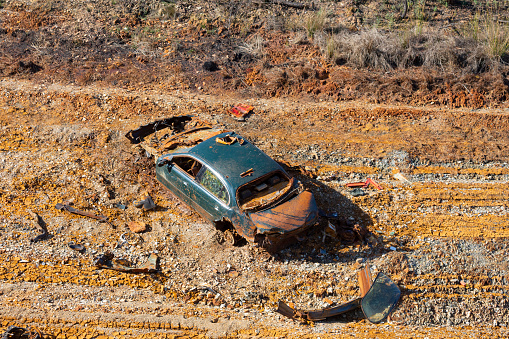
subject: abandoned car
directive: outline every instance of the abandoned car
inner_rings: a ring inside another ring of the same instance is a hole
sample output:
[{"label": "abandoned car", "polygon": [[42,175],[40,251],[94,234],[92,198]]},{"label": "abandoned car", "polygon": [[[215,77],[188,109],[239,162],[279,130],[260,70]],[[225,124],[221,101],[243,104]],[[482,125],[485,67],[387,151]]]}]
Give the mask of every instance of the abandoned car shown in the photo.
[{"label": "abandoned car", "polygon": [[232,131],[226,131],[194,116],[178,116],[157,121],[127,132],[126,136],[132,143],[140,146],[156,158],[156,179],[175,195],[222,231],[227,242],[234,244],[242,237],[250,242],[256,243],[270,251],[276,251],[299,238],[303,232],[315,224],[318,217],[318,210],[313,194],[305,189],[299,181],[289,175],[280,165],[251,143]]}]

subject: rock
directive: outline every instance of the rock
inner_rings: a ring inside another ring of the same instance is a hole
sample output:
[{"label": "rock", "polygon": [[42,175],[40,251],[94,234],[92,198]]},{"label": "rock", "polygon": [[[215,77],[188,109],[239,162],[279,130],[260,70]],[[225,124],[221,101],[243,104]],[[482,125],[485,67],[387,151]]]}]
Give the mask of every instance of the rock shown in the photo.
[{"label": "rock", "polygon": [[137,221],[132,221],[128,223],[128,225],[129,229],[134,233],[139,233],[144,232],[146,231],[148,226],[146,223]]}]

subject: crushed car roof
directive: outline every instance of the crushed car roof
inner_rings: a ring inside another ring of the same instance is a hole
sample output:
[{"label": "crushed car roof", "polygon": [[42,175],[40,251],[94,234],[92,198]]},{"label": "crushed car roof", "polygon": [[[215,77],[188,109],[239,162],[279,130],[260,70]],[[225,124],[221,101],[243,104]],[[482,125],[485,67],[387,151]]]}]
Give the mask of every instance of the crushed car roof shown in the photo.
[{"label": "crushed car roof", "polygon": [[[282,170],[281,166],[255,146],[249,142],[233,132],[227,132],[208,139],[189,149],[188,153],[202,159],[224,176],[232,185],[236,189],[242,185],[268,173],[278,170]],[[239,140],[229,144],[225,144],[215,141],[228,135],[239,138]],[[248,171],[247,175],[242,176],[240,175]]]}]

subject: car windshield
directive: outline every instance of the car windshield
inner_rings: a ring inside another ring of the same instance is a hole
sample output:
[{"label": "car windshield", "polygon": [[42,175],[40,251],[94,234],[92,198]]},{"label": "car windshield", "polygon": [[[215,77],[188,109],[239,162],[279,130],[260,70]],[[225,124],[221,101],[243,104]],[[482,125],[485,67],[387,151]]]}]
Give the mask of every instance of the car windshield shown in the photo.
[{"label": "car windshield", "polygon": [[295,181],[292,177],[291,181],[282,171],[275,171],[252,181],[240,187],[237,191],[237,199],[239,207],[246,210],[260,209],[266,207],[279,200],[289,192],[293,186]]}]

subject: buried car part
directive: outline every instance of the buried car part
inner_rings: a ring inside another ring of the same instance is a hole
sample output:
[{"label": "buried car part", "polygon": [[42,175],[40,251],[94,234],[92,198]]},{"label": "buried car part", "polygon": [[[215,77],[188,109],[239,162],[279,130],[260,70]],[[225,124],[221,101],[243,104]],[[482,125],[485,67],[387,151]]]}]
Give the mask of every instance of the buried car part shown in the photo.
[{"label": "buried car part", "polygon": [[115,226],[109,221],[107,216],[102,215],[98,215],[92,212],[88,212],[79,210],[72,207],[70,203],[57,203],[55,206],[56,209],[61,210],[65,210],[73,214],[75,214],[88,217],[107,223],[113,228],[115,228]]},{"label": "buried car part", "polygon": [[126,261],[119,259],[114,261],[114,254],[110,252],[106,252],[100,256],[94,261],[94,265],[100,268],[116,270],[117,271],[131,273],[154,273],[158,272],[158,263],[159,259],[156,254],[151,254],[147,260],[147,262],[142,265],[138,267],[130,267]]},{"label": "buried car part", "polygon": [[15,326],[11,326],[7,328],[7,329],[3,334],[1,338],[2,339],[43,339],[43,335],[42,333],[38,328],[32,327],[28,329],[20,327]]},{"label": "buried car part", "polygon": [[380,271],[371,285],[371,278],[368,265],[363,271],[359,272],[359,280],[361,297],[340,305],[332,307],[327,307],[317,311],[303,311],[294,309],[280,300],[278,304],[277,312],[289,318],[305,322],[323,320],[327,318],[336,316],[356,309],[360,306],[366,318],[373,323],[378,323],[386,319],[393,309],[399,300],[401,293],[397,285],[391,279]]},{"label": "buried car part", "polygon": [[30,241],[34,243],[51,237],[51,236],[48,232],[46,223],[44,221],[41,216],[36,213],[29,210],[29,212],[34,219],[37,225],[40,229],[41,233],[32,239]]},{"label": "buried car part", "polygon": [[[181,121],[178,130],[162,129],[153,124],[143,126],[126,134],[130,140],[152,154],[156,159],[156,179],[182,201],[222,231],[229,230],[250,242],[259,244],[270,251],[275,251],[296,240],[299,235],[315,224],[318,217],[317,207],[313,194],[305,189],[299,181],[289,175],[280,165],[251,143],[232,131],[224,131],[218,127],[213,127],[194,117],[185,117],[180,120],[175,116],[172,121]],[[171,139],[172,148],[165,147],[167,139]]]}]

